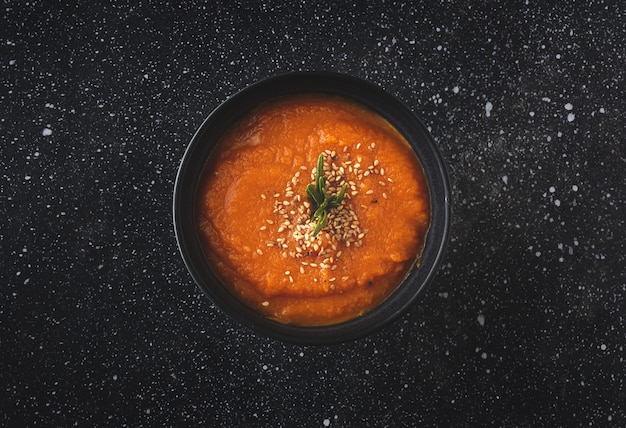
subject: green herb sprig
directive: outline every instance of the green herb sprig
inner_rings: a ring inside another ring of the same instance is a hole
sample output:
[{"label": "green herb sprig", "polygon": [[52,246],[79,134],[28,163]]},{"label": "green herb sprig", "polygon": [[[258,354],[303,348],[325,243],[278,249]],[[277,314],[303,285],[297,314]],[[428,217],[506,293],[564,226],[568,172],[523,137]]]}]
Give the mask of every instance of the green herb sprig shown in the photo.
[{"label": "green herb sprig", "polygon": [[315,207],[311,217],[312,221],[318,221],[311,236],[316,236],[324,226],[328,217],[330,210],[340,206],[346,192],[348,185],[344,184],[340,192],[335,195],[330,195],[325,191],[326,179],[323,170],[323,164],[324,158],[322,153],[318,158],[316,174],[315,185],[311,184],[307,185],[306,190],[306,194]]}]

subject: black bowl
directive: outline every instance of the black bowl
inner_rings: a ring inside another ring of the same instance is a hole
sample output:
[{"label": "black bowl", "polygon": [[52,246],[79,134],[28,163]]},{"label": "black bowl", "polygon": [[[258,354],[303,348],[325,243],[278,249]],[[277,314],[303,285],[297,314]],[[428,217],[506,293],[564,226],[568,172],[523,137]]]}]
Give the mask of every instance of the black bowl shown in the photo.
[{"label": "black bowl", "polygon": [[[303,344],[328,344],[348,341],[370,334],[396,318],[412,304],[418,295],[433,278],[442,259],[448,241],[451,217],[450,186],[445,166],[438,148],[424,125],[403,103],[374,85],[355,77],[329,72],[286,73],[254,84],[236,94],[224,102],[208,116],[191,140],[180,165],[174,189],[173,214],[175,231],[180,251],[190,274],[198,285],[218,307],[255,331],[268,336],[289,342]],[[204,256],[196,221],[196,191],[207,159],[223,134],[236,121],[256,106],[274,97],[300,94],[305,92],[325,93],[344,97],[355,101],[379,114],[399,130],[415,151],[423,167],[429,188],[431,212],[430,223],[419,267],[412,270],[403,282],[389,297],[376,307],[363,315],[348,321],[332,325],[313,327],[283,324],[269,319],[247,306],[231,293],[211,267]]]}]

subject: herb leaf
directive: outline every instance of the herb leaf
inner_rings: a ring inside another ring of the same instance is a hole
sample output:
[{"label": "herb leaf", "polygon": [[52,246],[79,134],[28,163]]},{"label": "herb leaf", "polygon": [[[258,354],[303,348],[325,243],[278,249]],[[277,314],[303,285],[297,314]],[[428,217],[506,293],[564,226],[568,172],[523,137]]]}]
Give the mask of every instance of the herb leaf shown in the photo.
[{"label": "herb leaf", "polygon": [[347,190],[347,184],[343,185],[340,193],[333,195],[329,195],[325,190],[326,179],[323,172],[323,154],[319,154],[317,165],[315,187],[311,184],[307,185],[306,190],[307,196],[315,207],[311,217],[312,221],[318,220],[311,236],[316,236],[324,226],[328,217],[329,212],[332,208],[336,208],[340,206]]}]

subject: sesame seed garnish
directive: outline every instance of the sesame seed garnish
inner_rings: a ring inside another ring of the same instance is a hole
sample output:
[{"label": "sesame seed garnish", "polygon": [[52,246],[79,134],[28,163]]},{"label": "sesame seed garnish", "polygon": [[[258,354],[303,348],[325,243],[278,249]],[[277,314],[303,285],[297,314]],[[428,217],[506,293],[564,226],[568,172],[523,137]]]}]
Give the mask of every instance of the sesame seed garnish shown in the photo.
[{"label": "sesame seed garnish", "polygon": [[261,194],[260,197],[264,200],[266,200],[266,198],[265,194]]},{"label": "sesame seed garnish", "polygon": [[388,199],[388,195],[386,193],[382,193],[383,198]]},{"label": "sesame seed garnish", "polygon": [[[276,224],[276,231],[280,234],[275,240],[266,242],[268,248],[276,247],[283,258],[291,258],[299,261],[298,272],[304,276],[306,266],[317,270],[321,269],[334,271],[342,266],[337,264],[342,254],[342,248],[353,246],[359,248],[368,231],[362,230],[355,207],[351,203],[351,198],[357,196],[364,177],[375,173],[373,164],[367,167],[361,166],[364,159],[360,156],[355,156],[354,164],[348,151],[348,146],[344,146],[338,151],[328,149],[324,151],[324,171],[328,193],[338,193],[345,184],[349,189],[342,203],[328,213],[328,218],[322,230],[316,236],[312,236],[315,225],[311,220],[311,211],[315,206],[302,191],[307,183],[300,182],[302,172],[310,170],[305,166],[299,166],[287,183],[283,192],[272,193],[274,200],[273,217],[265,220],[266,225]],[[314,183],[318,170],[314,166],[311,170],[310,183]],[[293,284],[292,272],[288,270],[284,273]],[[358,210],[369,209],[368,205],[360,204]],[[369,189],[366,194],[372,195],[375,190]],[[267,230],[267,226],[263,224],[259,230]],[[374,164],[379,165],[379,161],[375,159]],[[261,249],[256,252],[262,254]],[[318,282],[316,277],[313,281]]]},{"label": "sesame seed garnish", "polygon": [[260,304],[263,304],[261,305],[265,307],[269,306],[269,302],[268,301],[264,301]]},{"label": "sesame seed garnish", "polygon": [[259,255],[263,255],[263,253],[261,249],[257,249],[256,251]]}]

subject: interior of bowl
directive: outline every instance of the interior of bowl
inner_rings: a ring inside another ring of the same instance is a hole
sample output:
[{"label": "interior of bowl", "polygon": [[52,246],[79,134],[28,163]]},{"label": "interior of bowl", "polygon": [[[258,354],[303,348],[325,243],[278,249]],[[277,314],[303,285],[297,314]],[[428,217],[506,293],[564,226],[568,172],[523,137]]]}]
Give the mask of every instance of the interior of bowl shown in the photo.
[{"label": "interior of bowl", "polygon": [[[180,165],[174,191],[174,225],[179,248],[188,270],[200,288],[224,311],[259,333],[292,343],[309,344],[331,344],[355,339],[371,333],[396,318],[413,302],[420,292],[432,279],[442,259],[448,240],[451,216],[450,187],[446,169],[437,146],[422,122],[399,100],[376,86],[360,79],[342,74],[323,72],[282,74],[257,83],[232,96],[209,115],[192,138]],[[231,293],[211,268],[204,255],[197,228],[196,215],[196,191],[207,159],[225,131],[241,117],[259,104],[273,98],[298,94],[307,92],[326,93],[351,99],[374,111],[394,126],[406,139],[416,153],[422,165],[429,187],[431,211],[430,225],[418,268],[413,269],[396,291],[377,307],[361,316],[339,324],[317,327],[310,327],[284,324],[268,319],[247,306]]]}]

